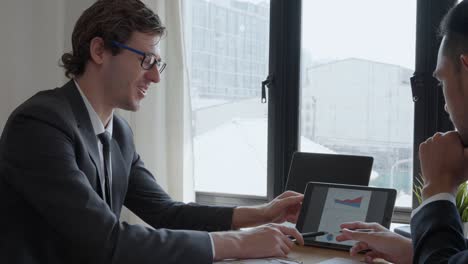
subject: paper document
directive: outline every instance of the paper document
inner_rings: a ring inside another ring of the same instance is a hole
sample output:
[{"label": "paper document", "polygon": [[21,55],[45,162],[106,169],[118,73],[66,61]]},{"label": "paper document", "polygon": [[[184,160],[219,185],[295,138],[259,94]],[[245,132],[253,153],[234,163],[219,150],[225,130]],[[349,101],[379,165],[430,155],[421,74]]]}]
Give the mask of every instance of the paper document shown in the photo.
[{"label": "paper document", "polygon": [[336,257],[325,261],[319,262],[319,264],[362,264],[362,262],[360,261]]},{"label": "paper document", "polygon": [[215,262],[215,264],[302,264],[302,262],[294,260],[295,259],[285,258],[266,258],[262,259],[255,259],[235,260],[227,260],[219,262]]}]

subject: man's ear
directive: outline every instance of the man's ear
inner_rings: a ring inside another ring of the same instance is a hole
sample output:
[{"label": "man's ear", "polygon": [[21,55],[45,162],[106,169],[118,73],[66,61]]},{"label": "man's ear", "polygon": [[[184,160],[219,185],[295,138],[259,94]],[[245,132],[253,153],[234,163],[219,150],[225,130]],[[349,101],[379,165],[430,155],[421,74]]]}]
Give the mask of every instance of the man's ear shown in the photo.
[{"label": "man's ear", "polygon": [[460,56],[460,60],[461,66],[463,69],[463,70],[468,71],[468,54],[461,54]]},{"label": "man's ear", "polygon": [[89,53],[90,51],[90,60],[95,63],[99,65],[103,63],[105,54],[104,40],[100,37],[94,37],[90,42]]}]

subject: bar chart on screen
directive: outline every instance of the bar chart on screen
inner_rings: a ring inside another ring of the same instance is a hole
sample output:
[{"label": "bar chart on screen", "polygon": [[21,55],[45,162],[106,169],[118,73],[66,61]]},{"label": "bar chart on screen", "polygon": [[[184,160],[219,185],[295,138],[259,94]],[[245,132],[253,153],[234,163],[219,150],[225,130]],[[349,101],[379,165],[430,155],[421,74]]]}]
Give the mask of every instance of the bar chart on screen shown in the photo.
[{"label": "bar chart on screen", "polygon": [[[371,192],[369,191],[355,190],[346,189],[330,188],[328,191],[321,219],[319,226],[319,230],[330,232],[325,236],[317,237],[316,241],[329,242],[335,242],[335,236],[339,235],[340,225],[345,222],[356,221],[365,221],[370,200]],[[347,242],[343,242],[343,244],[350,245],[354,244],[353,240]]]}]

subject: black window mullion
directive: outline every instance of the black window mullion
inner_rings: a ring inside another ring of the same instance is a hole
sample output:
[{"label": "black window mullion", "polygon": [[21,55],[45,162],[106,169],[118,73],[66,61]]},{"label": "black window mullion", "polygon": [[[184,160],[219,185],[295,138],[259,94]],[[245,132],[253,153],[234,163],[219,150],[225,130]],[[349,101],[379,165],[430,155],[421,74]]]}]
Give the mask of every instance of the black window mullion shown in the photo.
[{"label": "black window mullion", "polygon": [[271,199],[284,191],[284,188],[292,155],[298,148],[299,130],[300,73],[301,17],[301,0],[271,0],[270,13],[270,36],[269,75],[272,81],[268,93],[269,112],[268,115],[268,176],[267,197]]},{"label": "black window mullion", "polygon": [[[439,25],[443,17],[452,6],[456,4],[456,0],[448,0],[444,1],[436,0],[418,0],[417,6],[416,45],[416,58],[415,71],[412,84],[413,92],[413,100],[415,101],[414,116],[414,149],[413,184],[417,182],[416,178],[420,178],[420,168],[418,152],[419,144],[438,131],[447,131],[453,129],[452,125],[449,118],[444,109],[445,102],[443,97],[443,93],[441,88],[437,86],[437,80],[431,76],[437,64],[437,54],[441,39],[438,36],[438,31]],[[413,208],[418,207],[418,202],[415,196],[413,196]]]}]

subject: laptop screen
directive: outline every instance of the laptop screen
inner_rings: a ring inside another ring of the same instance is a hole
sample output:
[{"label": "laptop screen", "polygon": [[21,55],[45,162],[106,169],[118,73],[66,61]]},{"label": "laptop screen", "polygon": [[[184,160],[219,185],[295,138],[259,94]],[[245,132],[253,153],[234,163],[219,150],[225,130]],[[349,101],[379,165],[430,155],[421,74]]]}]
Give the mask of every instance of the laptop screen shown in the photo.
[{"label": "laptop screen", "polygon": [[362,156],[314,153],[295,152],[291,162],[288,178],[286,185],[286,190],[292,190],[300,193],[304,193],[306,185],[309,181],[357,185],[368,186],[372,169],[373,157]]}]

